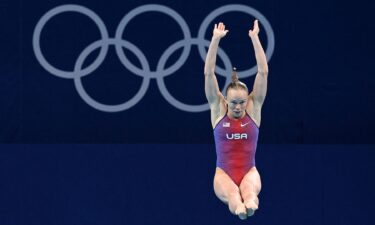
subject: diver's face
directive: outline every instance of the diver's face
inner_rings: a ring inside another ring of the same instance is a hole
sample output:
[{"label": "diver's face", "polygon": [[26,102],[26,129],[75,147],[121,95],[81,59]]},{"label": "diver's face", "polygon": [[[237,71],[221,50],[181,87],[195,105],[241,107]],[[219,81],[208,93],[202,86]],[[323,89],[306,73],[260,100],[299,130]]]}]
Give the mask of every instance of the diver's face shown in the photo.
[{"label": "diver's face", "polygon": [[229,89],[227,93],[228,114],[228,116],[236,119],[240,118],[244,115],[248,100],[248,94],[246,90],[240,89]]}]

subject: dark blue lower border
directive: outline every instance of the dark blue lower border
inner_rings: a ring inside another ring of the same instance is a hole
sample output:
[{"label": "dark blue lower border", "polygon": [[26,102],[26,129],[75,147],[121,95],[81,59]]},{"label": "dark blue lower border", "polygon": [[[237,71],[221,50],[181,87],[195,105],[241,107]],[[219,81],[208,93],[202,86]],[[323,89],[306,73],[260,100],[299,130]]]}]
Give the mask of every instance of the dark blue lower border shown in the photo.
[{"label": "dark blue lower border", "polygon": [[179,225],[208,224],[262,224],[315,225],[319,224],[362,225],[375,224],[375,220],[370,216],[374,209],[375,195],[375,146],[357,145],[350,146],[330,145],[259,145],[257,152],[257,167],[261,174],[263,187],[260,197],[260,210],[246,223],[230,214],[226,206],[215,197],[212,187],[212,181],[215,168],[215,150],[213,145],[141,145],[0,145],[0,225],[36,224],[45,225],[111,225],[124,224],[128,225],[167,224]]}]

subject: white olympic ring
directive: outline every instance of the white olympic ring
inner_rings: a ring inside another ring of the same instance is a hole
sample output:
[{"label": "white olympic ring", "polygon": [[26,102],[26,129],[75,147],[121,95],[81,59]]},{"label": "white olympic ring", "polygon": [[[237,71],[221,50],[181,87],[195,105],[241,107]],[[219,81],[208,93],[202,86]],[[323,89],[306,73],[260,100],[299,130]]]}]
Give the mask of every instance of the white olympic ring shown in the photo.
[{"label": "white olympic ring", "polygon": [[[160,91],[164,98],[172,105],[181,110],[189,112],[201,112],[209,109],[208,103],[197,105],[191,105],[183,103],[173,97],[168,91],[164,82],[164,77],[171,75],[183,66],[189,56],[192,45],[197,45],[201,57],[204,61],[206,53],[205,47],[209,47],[210,42],[205,39],[205,34],[209,25],[217,16],[228,12],[235,11],[246,13],[257,18],[264,27],[267,37],[266,57],[270,60],[274,51],[275,41],[274,34],[271,26],[267,19],[258,11],[246,5],[234,4],[223,6],[211,12],[203,21],[199,29],[198,38],[192,38],[187,23],[177,12],[170,8],[162,5],[150,4],[141,6],[134,9],[124,16],[117,28],[114,39],[109,37],[108,32],[104,23],[97,14],[84,6],[68,4],[55,7],[44,14],[38,22],[34,30],[33,37],[33,48],[37,59],[44,69],[56,76],[63,78],[73,79],[77,91],[82,99],[90,106],[98,110],[106,112],[117,112],[127,110],[139,102],[145,94],[152,78],[155,78]],[[46,23],[53,17],[63,12],[77,12],[87,16],[97,24],[101,35],[101,39],[96,41],[85,48],[77,58],[73,71],[67,71],[61,70],[53,66],[47,61],[42,53],[40,45],[40,39],[41,33]],[[92,73],[101,65],[107,54],[110,45],[114,45],[118,56],[122,64],[130,71],[136,75],[143,78],[142,84],[139,90],[133,98],[121,104],[115,105],[107,105],[99,102],[91,98],[87,93],[82,85],[81,78]],[[135,45],[121,38],[128,23],[136,16],[143,13],[152,11],[161,12],[173,18],[181,28],[183,33],[184,38],[176,42],[166,49],[159,60],[155,71],[150,71],[150,66],[143,52]],[[232,65],[229,58],[221,48],[218,48],[218,55],[224,63],[225,70],[217,66],[216,73],[226,79],[223,89],[230,83],[229,75],[231,72]],[[180,48],[183,48],[182,54],[174,64],[165,69],[166,63],[171,55]],[[130,62],[122,49],[123,47],[132,52],[138,59],[141,65],[141,69]],[[85,60],[92,52],[100,47],[99,56],[86,68],[82,68]],[[256,65],[249,69],[244,71],[238,71],[239,78],[244,78],[256,74],[257,70]]]}]

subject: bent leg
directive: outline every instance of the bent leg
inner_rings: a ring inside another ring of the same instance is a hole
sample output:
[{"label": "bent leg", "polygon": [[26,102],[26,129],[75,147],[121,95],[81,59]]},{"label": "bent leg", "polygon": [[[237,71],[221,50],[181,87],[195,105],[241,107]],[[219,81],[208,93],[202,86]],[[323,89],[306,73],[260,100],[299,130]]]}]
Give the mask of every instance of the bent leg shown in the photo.
[{"label": "bent leg", "polygon": [[222,169],[217,167],[214,179],[214,190],[217,197],[226,204],[228,204],[229,209],[231,213],[237,215],[241,219],[245,219],[247,218],[246,209],[241,197],[239,188],[238,187],[228,175]]},{"label": "bent leg", "polygon": [[252,167],[244,177],[241,183],[239,188],[240,188],[241,195],[244,201],[245,206],[247,210],[247,215],[249,216],[253,215],[255,210],[257,210],[259,206],[259,202],[258,195],[260,193],[261,187],[261,181],[260,176],[256,168]]}]

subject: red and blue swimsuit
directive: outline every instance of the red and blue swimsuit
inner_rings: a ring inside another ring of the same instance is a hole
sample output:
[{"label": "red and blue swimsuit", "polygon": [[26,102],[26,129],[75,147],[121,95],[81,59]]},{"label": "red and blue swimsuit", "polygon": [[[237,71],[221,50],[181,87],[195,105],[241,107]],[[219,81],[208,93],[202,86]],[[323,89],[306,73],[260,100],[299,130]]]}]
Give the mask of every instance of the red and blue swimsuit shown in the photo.
[{"label": "red and blue swimsuit", "polygon": [[215,144],[216,148],[217,160],[216,166],[225,171],[234,182],[239,186],[243,178],[250,169],[255,166],[255,156],[257,144],[259,129],[255,123],[247,113],[243,118],[236,120],[231,119],[226,115],[221,119],[214,129]]}]

